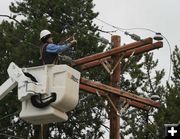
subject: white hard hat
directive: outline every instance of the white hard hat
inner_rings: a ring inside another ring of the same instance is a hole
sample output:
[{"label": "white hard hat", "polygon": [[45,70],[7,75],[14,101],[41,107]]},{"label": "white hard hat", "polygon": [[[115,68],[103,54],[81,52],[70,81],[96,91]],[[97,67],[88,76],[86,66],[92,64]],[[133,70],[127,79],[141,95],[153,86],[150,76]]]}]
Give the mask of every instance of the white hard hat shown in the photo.
[{"label": "white hard hat", "polygon": [[50,31],[45,29],[46,30],[42,30],[40,33],[40,39],[44,38],[46,36],[51,34],[51,32]]}]

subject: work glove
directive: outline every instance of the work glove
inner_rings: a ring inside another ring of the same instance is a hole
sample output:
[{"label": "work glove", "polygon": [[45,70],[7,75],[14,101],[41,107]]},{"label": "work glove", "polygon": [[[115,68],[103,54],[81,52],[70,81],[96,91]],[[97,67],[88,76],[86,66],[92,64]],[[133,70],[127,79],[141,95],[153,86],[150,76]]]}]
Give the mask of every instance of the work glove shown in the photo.
[{"label": "work glove", "polygon": [[68,38],[65,40],[65,42],[70,43],[70,41],[72,41],[74,37],[75,36],[72,36]]},{"label": "work glove", "polygon": [[64,55],[59,55],[60,60],[61,64],[66,64],[71,66],[71,64],[72,66],[74,62],[72,58],[68,56]]},{"label": "work glove", "polygon": [[66,40],[67,43],[72,47],[74,47],[77,43],[77,41],[74,36],[72,36],[67,39]]},{"label": "work glove", "polygon": [[70,46],[73,47],[77,44],[77,40],[73,39],[74,40],[70,41]]}]

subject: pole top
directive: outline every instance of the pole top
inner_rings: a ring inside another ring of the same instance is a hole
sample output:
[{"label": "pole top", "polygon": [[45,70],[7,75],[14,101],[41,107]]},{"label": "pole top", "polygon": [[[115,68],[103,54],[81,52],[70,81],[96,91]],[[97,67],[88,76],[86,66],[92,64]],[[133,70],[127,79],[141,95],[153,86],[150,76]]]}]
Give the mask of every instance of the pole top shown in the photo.
[{"label": "pole top", "polygon": [[121,42],[121,37],[117,35],[112,35],[111,38],[111,42],[115,47],[119,47]]}]

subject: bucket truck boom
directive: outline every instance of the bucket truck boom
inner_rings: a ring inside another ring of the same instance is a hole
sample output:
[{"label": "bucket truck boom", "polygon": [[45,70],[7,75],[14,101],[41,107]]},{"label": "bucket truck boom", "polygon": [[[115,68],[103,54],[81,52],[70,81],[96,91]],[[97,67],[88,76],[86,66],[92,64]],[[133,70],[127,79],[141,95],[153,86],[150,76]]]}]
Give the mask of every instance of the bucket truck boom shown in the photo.
[{"label": "bucket truck boom", "polygon": [[79,87],[80,73],[72,68],[66,65],[53,65],[53,64],[41,66],[26,68],[20,69],[16,64],[12,62],[9,66],[7,71],[8,71],[9,78],[0,86],[0,100],[2,99],[18,85],[18,98],[22,103],[22,109],[20,113],[20,117],[26,121],[35,124],[42,124],[46,123],[66,121],[68,118],[66,112],[74,109],[78,102],[79,98]]}]

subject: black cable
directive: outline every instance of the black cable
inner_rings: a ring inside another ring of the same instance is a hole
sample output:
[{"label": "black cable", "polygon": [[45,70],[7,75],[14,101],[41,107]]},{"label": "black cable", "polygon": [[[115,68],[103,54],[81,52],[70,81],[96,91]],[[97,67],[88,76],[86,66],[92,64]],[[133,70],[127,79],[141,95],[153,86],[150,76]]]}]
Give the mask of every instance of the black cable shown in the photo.
[{"label": "black cable", "polygon": [[[99,31],[105,33],[109,33],[109,34],[117,31],[118,30],[128,35],[133,39],[137,41],[141,40],[140,39],[140,37],[139,36],[135,34],[131,34],[126,31],[129,30],[146,30],[154,33],[158,33],[157,32],[151,29],[145,28],[144,27],[138,28],[121,28],[108,23],[101,19],[97,18],[94,19],[96,19],[103,23],[112,27],[116,29],[118,29],[114,31],[105,31],[100,29],[96,29]],[[169,72],[167,80],[167,82],[169,82],[171,74],[172,67],[172,63],[171,58],[172,52],[170,44],[168,40],[165,36],[161,34],[161,35],[166,41],[168,45],[170,54],[170,61]],[[98,38],[98,40],[100,40],[102,43],[109,44],[111,45],[112,44],[108,42],[108,40],[101,37],[99,38],[98,37],[93,35],[93,37]],[[13,17],[12,17],[8,15],[0,15],[0,16],[5,17],[6,17],[13,20],[19,24],[20,25],[24,27],[20,22]],[[38,47],[36,45],[32,44],[33,43],[27,41],[23,41],[24,43],[29,44],[33,46],[34,46]],[[88,35],[90,34],[85,34]],[[91,34],[90,36],[92,36]],[[17,37],[16,39],[18,39]]]},{"label": "black cable", "polygon": [[124,30],[146,30],[154,33],[158,33],[157,32],[150,29],[141,27],[142,28],[124,28]]},{"label": "black cable", "polygon": [[98,31],[112,35],[111,33],[117,32],[117,30],[111,31],[107,31],[99,29],[97,29]]},{"label": "black cable", "polygon": [[[122,32],[127,34],[126,31],[129,30],[146,30],[156,34],[157,33],[159,33],[151,29],[143,27],[137,28],[139,27],[135,28],[121,28],[108,23],[105,21],[101,19],[95,18],[98,20],[103,23],[116,29]],[[167,43],[169,48],[170,58],[169,75],[168,73],[167,83],[168,82],[169,82],[171,76],[172,64],[171,57],[172,53],[171,46],[168,40],[165,36],[161,34],[161,36],[165,39]]]},{"label": "black cable", "polygon": [[10,19],[15,21],[16,22],[20,25],[23,26],[20,22],[13,17],[12,17],[8,15],[0,15],[2,17],[6,17]]},{"label": "black cable", "polygon": [[[140,27],[142,28],[121,28],[108,23],[101,19],[97,18],[94,19],[96,19],[103,23],[112,27],[116,29],[118,29],[115,31],[104,31],[100,29],[97,29],[97,30],[102,32],[105,33],[112,33],[117,31],[118,30],[128,35],[133,39],[137,41],[141,40],[140,39],[140,37],[139,36],[135,34],[131,34],[126,31],[129,30],[146,30],[154,33],[158,33],[157,32],[151,29]],[[171,70],[172,65],[171,58],[172,53],[170,44],[166,37],[165,36],[161,34],[161,35],[166,41],[168,45],[170,54],[170,62],[169,73],[167,81],[171,80],[170,79],[171,73],[172,68]],[[0,16],[5,17],[6,17],[13,20],[19,24],[19,25],[24,27],[20,22],[13,17],[12,17],[8,15],[0,15]],[[103,38],[104,39],[100,38],[99,39],[99,40],[106,44],[111,44],[108,41]],[[25,42],[25,41],[23,42],[31,45],[35,46],[37,46],[29,42]],[[88,35],[90,34],[85,34]]]},{"label": "black cable", "polygon": [[170,60],[169,73],[167,82],[169,82],[171,76],[172,64],[171,58],[172,54],[171,46],[168,40],[165,36],[161,34],[161,35],[166,41],[168,45],[169,49],[170,56]]},{"label": "black cable", "polygon": [[0,133],[1,132],[8,129],[9,128],[11,128],[17,125],[19,125],[19,123],[15,123],[17,124],[14,124],[10,126],[8,126],[4,128],[0,129]]},{"label": "black cable", "polygon": [[[168,75],[167,82],[169,82],[171,76],[172,64],[171,58],[172,52],[170,43],[166,37],[162,34],[160,35],[164,38],[168,45],[170,57],[170,62],[169,71]],[[130,28],[125,30],[146,30],[156,34],[159,33],[151,29],[145,28]]]},{"label": "black cable", "polygon": [[124,29],[125,30],[126,29],[120,28],[118,27],[108,23],[103,20],[102,20],[98,18],[94,18],[96,19],[103,23],[112,27],[120,31],[125,33]]},{"label": "black cable", "polygon": [[3,133],[0,133],[0,135],[1,135],[12,138],[21,139],[25,139],[25,137],[20,137],[7,134]]},{"label": "black cable", "polygon": [[0,117],[0,121],[4,119],[15,115],[15,114],[20,112],[21,111],[18,111],[14,112],[10,114],[6,115],[1,118]]}]

